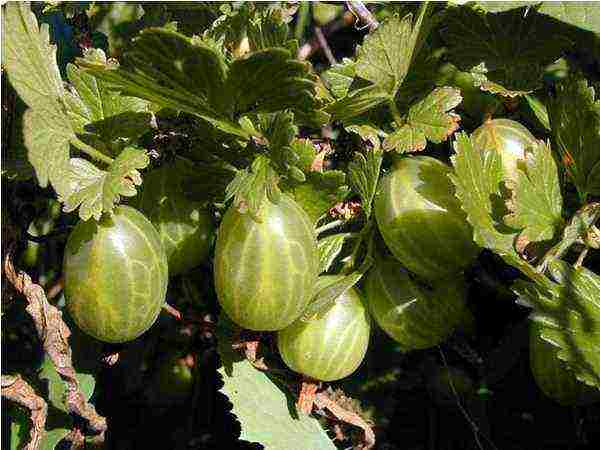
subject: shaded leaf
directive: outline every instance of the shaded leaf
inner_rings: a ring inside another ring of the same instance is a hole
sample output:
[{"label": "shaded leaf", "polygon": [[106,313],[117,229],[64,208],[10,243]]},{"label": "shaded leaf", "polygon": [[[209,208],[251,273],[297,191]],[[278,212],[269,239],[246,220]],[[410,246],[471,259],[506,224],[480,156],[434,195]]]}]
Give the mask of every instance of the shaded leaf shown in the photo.
[{"label": "shaded leaf", "polygon": [[541,2],[537,1],[502,1],[500,2],[478,2],[478,6],[489,12],[500,12],[525,6],[535,6],[538,12],[549,16],[566,23],[594,33],[600,34],[600,2],[594,1],[578,2],[556,1],[547,1]]},{"label": "shaded leaf", "polygon": [[308,214],[312,221],[315,222],[326,212],[347,195],[346,176],[344,172],[336,170],[331,170],[323,172],[309,172],[306,176],[306,181],[292,188],[289,192]]},{"label": "shaded leaf", "polygon": [[435,143],[443,142],[458,129],[460,117],[456,114],[447,112],[459,105],[462,99],[459,89],[449,87],[437,88],[425,98],[410,107],[405,123],[397,130],[386,138],[383,144],[384,150],[394,150],[399,153],[424,150],[428,140]]},{"label": "shaded leaf", "polygon": [[551,131],[549,120],[548,112],[546,107],[543,103],[538,97],[529,94],[524,96],[529,106],[538,120],[547,131]]},{"label": "shaded leaf", "polygon": [[74,158],[70,160],[70,171],[68,179],[70,186],[68,194],[59,200],[64,202],[64,212],[71,212],[80,207],[79,215],[83,221],[93,217],[98,220],[104,212],[110,212],[119,201],[122,196],[129,197],[136,195],[136,187],[142,182],[139,170],[144,168],[150,163],[146,152],[132,147],[128,147],[120,153],[106,171],[99,169],[91,163],[81,158]]},{"label": "shaded leaf", "polygon": [[136,139],[150,129],[151,115],[148,111],[147,102],[139,98],[123,96],[118,92],[107,89],[102,81],[97,80],[94,76],[79,69],[70,63],[67,69],[69,80],[74,88],[73,92],[67,92],[65,99],[69,108],[69,114],[73,128],[77,134],[92,135],[96,138],[94,142],[103,142],[109,152],[114,141],[122,138],[121,148]]},{"label": "shaded leaf", "polygon": [[268,10],[257,18],[249,22],[247,32],[250,48],[253,51],[277,47],[285,47],[289,31],[289,27],[283,18],[279,10]]},{"label": "shaded leaf", "polygon": [[555,61],[571,43],[555,29],[554,25],[532,10],[525,16],[523,8],[495,14],[488,14],[466,7],[450,9],[446,18],[447,28],[443,34],[449,47],[449,56],[451,61],[462,70],[471,72],[482,89],[505,96],[514,96],[527,94],[539,87],[545,66]]},{"label": "shaded leaf", "polygon": [[351,235],[348,233],[342,233],[330,235],[318,240],[317,247],[318,245],[319,259],[320,262],[319,267],[319,274],[328,271],[337,256],[338,256],[342,249],[346,240]]},{"label": "shaded leaf", "polygon": [[325,111],[331,115],[333,120],[339,120],[343,122],[362,114],[385,102],[390,100],[389,94],[381,87],[377,85],[372,85],[352,91],[349,94],[326,107]]},{"label": "shaded leaf", "polygon": [[374,149],[368,151],[366,157],[360,152],[355,153],[354,160],[348,165],[348,183],[353,190],[360,195],[362,202],[362,208],[367,218],[370,218],[372,204],[378,184],[381,165],[383,158],[382,152]]},{"label": "shaded leaf", "polygon": [[554,260],[549,263],[550,274],[557,282],[543,288],[520,280],[514,286],[515,292],[526,302],[534,305],[535,310],[531,318],[541,326],[541,338],[558,349],[557,355],[575,375],[577,379],[591,386],[600,387],[600,304],[598,300],[598,292],[600,292],[600,277],[586,268],[575,268],[563,261]]},{"label": "shaded leaf", "polygon": [[321,427],[316,419],[296,412],[294,401],[287,392],[281,390],[280,383],[276,383],[267,374],[256,369],[246,360],[232,350],[233,332],[226,318],[219,317],[218,337],[218,350],[223,366],[218,370],[223,380],[223,386],[220,391],[225,394],[233,406],[232,411],[240,422],[241,430],[240,439],[260,443],[266,448],[276,450],[303,450],[308,448],[316,450],[335,450],[335,446]]},{"label": "shaded leaf", "polygon": [[352,60],[344,57],[342,63],[336,64],[322,74],[321,77],[327,87],[333,96],[337,99],[342,98],[347,95],[356,74],[356,63]]},{"label": "shaded leaf", "polygon": [[549,240],[553,238],[557,229],[563,224],[562,215],[562,199],[557,168],[550,149],[545,143],[541,142],[536,147],[526,150],[524,163],[525,167],[520,167],[516,184],[512,190],[512,198],[509,203],[512,213],[505,217],[505,223],[514,228],[522,230],[520,236],[530,242]]},{"label": "shaded leaf", "polygon": [[281,48],[272,48],[256,52],[245,58],[234,61],[230,68],[229,77],[224,89],[231,94],[233,107],[237,113],[242,114],[249,112],[274,112],[290,108],[300,110],[308,113],[317,106],[314,94],[316,88],[315,79],[311,73],[309,64],[298,61],[293,58],[289,50]]},{"label": "shaded leaf", "polygon": [[163,107],[186,112],[206,120],[223,131],[243,137],[248,135],[231,118],[231,93],[225,89],[228,68],[224,58],[214,47],[197,38],[192,39],[166,28],[150,28],[143,31],[125,55],[125,62],[123,66],[91,64],[84,61],[80,62],[81,66],[87,67],[91,74],[105,82],[107,88],[119,91],[124,95],[138,97]]},{"label": "shaded leaf", "polygon": [[595,167],[600,163],[600,100],[596,99],[594,89],[584,78],[570,77],[556,86],[556,97],[548,103],[548,111],[555,144],[562,159],[562,164],[570,178],[577,188],[581,202],[585,203],[588,195],[600,195],[600,188],[599,169]]}]

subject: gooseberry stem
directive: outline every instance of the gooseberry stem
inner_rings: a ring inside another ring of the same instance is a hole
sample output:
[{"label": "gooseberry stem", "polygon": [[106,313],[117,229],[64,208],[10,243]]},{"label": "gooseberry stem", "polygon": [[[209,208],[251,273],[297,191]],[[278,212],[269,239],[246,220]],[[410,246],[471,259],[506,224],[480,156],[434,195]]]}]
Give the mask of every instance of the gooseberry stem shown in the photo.
[{"label": "gooseberry stem", "polygon": [[78,137],[74,137],[70,139],[70,143],[83,152],[89,156],[101,162],[105,163],[109,165],[115,161],[113,159],[105,155],[91,146],[82,141]]}]

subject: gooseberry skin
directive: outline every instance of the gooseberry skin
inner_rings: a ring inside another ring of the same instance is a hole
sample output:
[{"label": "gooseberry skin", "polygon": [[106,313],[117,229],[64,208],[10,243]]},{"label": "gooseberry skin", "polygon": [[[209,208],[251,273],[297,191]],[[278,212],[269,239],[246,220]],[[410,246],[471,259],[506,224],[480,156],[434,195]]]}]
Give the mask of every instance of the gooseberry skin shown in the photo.
[{"label": "gooseberry skin", "polygon": [[431,289],[420,285],[409,277],[408,273],[392,258],[378,260],[368,273],[365,282],[364,291],[369,310],[376,323],[406,351],[429,348],[437,345],[447,338],[461,321],[465,308],[466,288],[463,276],[457,276],[433,282]]},{"label": "gooseberry skin", "polygon": [[537,145],[538,141],[528,129],[520,123],[509,119],[500,118],[487,121],[472,133],[471,138],[474,147],[481,150],[490,149],[500,152],[504,178],[517,182],[518,162],[524,159],[526,148]]},{"label": "gooseberry skin", "polygon": [[557,355],[558,351],[556,347],[542,339],[540,335],[540,325],[534,322],[530,324],[530,346],[529,350],[530,366],[536,384],[544,394],[563,406],[581,406],[600,401],[600,391],[580,382],[570,370],[566,367],[566,363],[560,360]]},{"label": "gooseberry skin", "polygon": [[243,328],[258,331],[275,331],[286,327],[299,317],[310,300],[318,273],[318,257],[315,232],[308,216],[296,202],[286,195],[282,195],[277,205],[265,199],[260,211],[259,223],[248,214],[241,214],[234,205],[225,214],[218,231],[214,262],[214,280],[219,303],[231,320]]},{"label": "gooseberry skin", "polygon": [[203,208],[202,204],[189,199],[183,195],[182,179],[175,166],[163,166],[148,173],[145,177],[136,205],[154,225],[158,232],[163,246],[167,255],[170,277],[186,272],[207,260],[215,236],[215,228],[211,214]]},{"label": "gooseberry skin", "polygon": [[441,161],[427,156],[402,157],[395,161],[393,168],[382,178],[375,202],[375,213],[377,224],[386,245],[394,256],[410,271],[426,279],[446,278],[459,273],[473,261],[480,251],[473,240],[473,231],[454,193],[454,188],[448,176],[452,169]]},{"label": "gooseberry skin", "polygon": [[155,228],[142,213],[129,206],[117,206],[111,215],[105,214],[100,221],[89,220],[79,222],[69,236],[64,255],[65,296],[67,309],[77,326],[86,333],[99,340],[111,343],[120,343],[130,341],[138,337],[150,328],[157,318],[165,299],[168,279],[167,258]]},{"label": "gooseberry skin", "polygon": [[321,381],[331,381],[338,380],[350,375],[358,368],[365,356],[369,342],[371,322],[367,311],[356,289],[351,288],[337,298],[331,306],[308,321],[298,320],[290,326],[278,332],[277,338],[278,348],[283,360],[288,367],[296,372]]}]

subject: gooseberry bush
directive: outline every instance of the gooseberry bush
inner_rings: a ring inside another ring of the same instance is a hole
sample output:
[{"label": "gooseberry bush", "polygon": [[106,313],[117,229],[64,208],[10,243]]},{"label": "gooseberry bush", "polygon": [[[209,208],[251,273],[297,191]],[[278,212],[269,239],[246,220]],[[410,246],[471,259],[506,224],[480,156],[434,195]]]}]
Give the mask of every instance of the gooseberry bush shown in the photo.
[{"label": "gooseberry bush", "polygon": [[[469,433],[455,448],[510,448],[486,416],[516,369],[518,388],[543,410],[552,405],[578,408],[578,443],[587,444],[600,397],[600,125],[600,4],[556,2],[352,2],[116,3],[10,2],[2,6],[2,349],[2,407],[8,414],[6,448],[129,448],[154,445],[150,423],[162,424],[164,448],[222,448],[245,440],[272,449],[403,448],[437,448],[435,422],[421,440],[404,431],[423,402],[413,400],[422,387],[427,411],[457,408]],[[134,440],[130,418],[115,412],[134,397],[146,441]],[[549,448],[545,429],[507,440],[522,448]],[[222,430],[213,408],[219,400],[233,417]],[[176,424],[164,420],[175,411],[186,411]]]}]

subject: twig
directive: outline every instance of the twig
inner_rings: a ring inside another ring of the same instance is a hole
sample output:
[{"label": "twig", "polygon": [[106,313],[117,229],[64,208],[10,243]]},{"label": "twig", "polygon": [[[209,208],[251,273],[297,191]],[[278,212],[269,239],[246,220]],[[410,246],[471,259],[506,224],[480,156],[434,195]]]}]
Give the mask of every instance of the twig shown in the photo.
[{"label": "twig", "polygon": [[71,442],[70,450],[79,450],[85,448],[85,437],[79,428],[75,428],[64,438]]},{"label": "twig", "polygon": [[348,8],[356,17],[358,19],[365,23],[366,25],[362,27],[358,27],[359,30],[363,29],[367,27],[372,31],[376,29],[379,25],[379,23],[372,14],[366,7],[362,1],[345,1]]},{"label": "twig", "polygon": [[1,380],[1,395],[6,398],[30,410],[32,425],[30,432],[30,442],[23,448],[26,450],[37,450],[40,446],[45,430],[45,426],[47,415],[47,405],[44,399],[37,395],[31,386],[19,376],[2,375]]},{"label": "twig", "polygon": [[308,377],[303,377],[303,378],[297,403],[298,409],[302,412],[307,415],[312,412],[313,406],[315,399],[316,393],[319,387],[320,383],[317,381]]},{"label": "twig", "polygon": [[32,318],[46,354],[50,357],[58,374],[67,385],[66,402],[69,412],[77,415],[86,420],[93,431],[102,435],[107,429],[106,419],[98,414],[93,406],[87,402],[79,386],[72,363],[72,352],[67,339],[72,334],[62,318],[62,313],[55,307],[49,303],[41,286],[32,282],[31,278],[23,271],[16,272],[11,260],[9,251],[4,261],[4,272],[7,279],[12,283],[16,290],[26,298],[28,303],[26,310]]},{"label": "twig", "polygon": [[48,300],[50,300],[56,297],[64,288],[64,276],[61,276],[56,282],[56,283],[49,288],[48,288],[46,296]]},{"label": "twig", "polygon": [[[327,36],[340,30],[341,29],[350,25],[354,22],[355,17],[351,12],[346,12],[340,19],[327,26],[322,29],[324,36]],[[318,38],[316,36],[299,48],[297,58],[300,60],[305,60],[311,57],[315,52],[321,48]]]},{"label": "twig", "polygon": [[348,221],[344,220],[336,220],[331,222],[330,222],[320,227],[315,230],[316,234],[319,235],[326,231],[328,231],[343,225]]},{"label": "twig", "polygon": [[356,413],[348,410],[339,405],[336,401],[332,400],[326,392],[320,392],[316,394],[314,402],[317,408],[329,411],[336,419],[356,426],[362,429],[364,433],[363,443],[358,448],[358,450],[366,450],[372,448],[375,444],[375,435],[370,425],[361,417]]},{"label": "twig", "polygon": [[178,320],[183,320],[183,318],[181,312],[177,310],[177,309],[165,302],[162,307],[162,310],[173,317]]},{"label": "twig", "polygon": [[330,64],[333,65],[337,64],[337,62],[322,31],[320,27],[315,27],[315,33],[320,46]]}]

